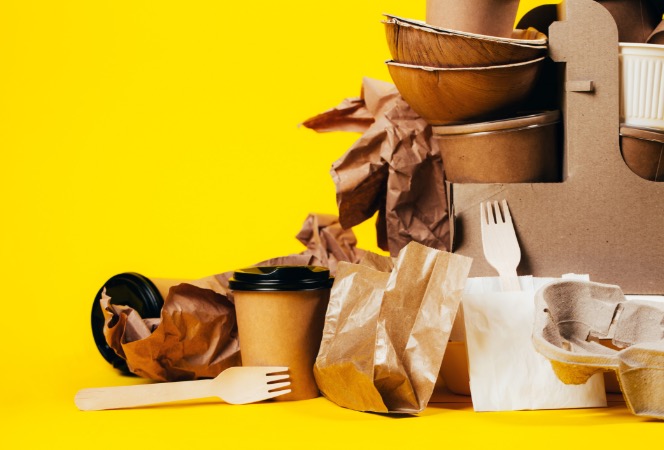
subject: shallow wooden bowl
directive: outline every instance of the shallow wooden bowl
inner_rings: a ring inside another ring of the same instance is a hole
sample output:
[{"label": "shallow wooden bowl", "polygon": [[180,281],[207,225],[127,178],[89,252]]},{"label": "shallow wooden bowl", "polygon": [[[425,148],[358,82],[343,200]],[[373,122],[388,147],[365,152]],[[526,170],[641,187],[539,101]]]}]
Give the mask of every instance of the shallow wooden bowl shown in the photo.
[{"label": "shallow wooden bowl", "polygon": [[523,30],[514,30],[513,39],[493,37],[436,28],[422,23],[388,16],[388,20],[384,21],[388,46],[393,60],[402,63],[435,67],[475,67],[501,65],[529,61],[547,54],[546,36],[533,29]]},{"label": "shallow wooden bowl", "polygon": [[542,57],[527,62],[505,65],[470,68],[437,68],[404,64],[393,61],[387,61],[389,72],[401,95],[414,111],[432,125],[448,124],[454,122],[490,117],[499,112],[504,113],[520,105],[533,88],[544,59]]}]

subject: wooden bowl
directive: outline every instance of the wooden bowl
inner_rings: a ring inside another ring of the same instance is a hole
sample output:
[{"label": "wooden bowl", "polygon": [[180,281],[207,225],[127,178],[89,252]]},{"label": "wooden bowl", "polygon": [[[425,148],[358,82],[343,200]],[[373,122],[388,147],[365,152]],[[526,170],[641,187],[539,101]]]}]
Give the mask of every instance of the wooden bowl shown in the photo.
[{"label": "wooden bowl", "polygon": [[526,98],[534,85],[545,57],[541,57],[527,62],[504,65],[470,68],[439,68],[404,64],[393,61],[387,61],[389,72],[401,95],[414,111],[432,125],[438,125],[489,117],[499,112],[505,113],[521,104]]},{"label": "wooden bowl", "polygon": [[384,21],[388,46],[393,60],[401,63],[434,67],[474,67],[502,65],[533,60],[547,53],[546,36],[533,29],[525,30],[514,30],[513,39],[493,37],[460,32],[432,27],[425,24],[388,16],[388,20]]},{"label": "wooden bowl", "polygon": [[652,181],[664,181],[664,161],[662,157],[664,156],[664,133],[660,130],[652,130],[621,126],[620,129],[622,155],[625,162],[632,171],[643,178]]}]

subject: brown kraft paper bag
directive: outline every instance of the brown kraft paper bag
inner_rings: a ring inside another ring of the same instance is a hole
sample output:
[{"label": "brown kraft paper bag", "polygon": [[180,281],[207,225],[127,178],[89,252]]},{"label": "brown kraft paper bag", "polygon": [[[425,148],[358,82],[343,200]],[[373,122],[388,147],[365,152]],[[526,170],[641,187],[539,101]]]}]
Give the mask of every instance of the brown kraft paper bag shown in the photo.
[{"label": "brown kraft paper bag", "polygon": [[340,263],[338,269],[327,312],[323,338],[314,369],[316,380],[321,391],[328,399],[341,406],[355,410],[388,413],[419,413],[425,408],[432,394],[471,263],[470,258],[432,249],[412,241],[399,254],[393,266],[390,258],[369,254],[358,264]]}]

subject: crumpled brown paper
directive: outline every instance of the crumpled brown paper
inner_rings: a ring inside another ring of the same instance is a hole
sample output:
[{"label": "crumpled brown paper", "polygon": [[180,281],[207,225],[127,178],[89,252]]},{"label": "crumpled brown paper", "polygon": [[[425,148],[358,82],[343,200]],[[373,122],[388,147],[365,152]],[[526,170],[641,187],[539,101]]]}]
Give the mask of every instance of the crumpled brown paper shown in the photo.
[{"label": "crumpled brown paper", "polygon": [[[363,136],[332,166],[331,173],[336,186],[341,227],[349,228],[370,219],[378,210],[377,231],[379,247],[390,252],[394,257],[407,244],[413,240],[433,248],[449,249],[449,228],[445,187],[442,160],[430,126],[409,107],[392,84],[364,77],[361,97],[344,100],[338,107],[305,121],[303,125],[316,131],[363,131]],[[367,116],[371,116],[374,120],[368,121]]]},{"label": "crumpled brown paper", "polygon": [[297,255],[291,255],[284,257],[275,258],[262,262],[256,265],[316,265],[329,268],[333,277],[339,261],[358,263],[366,251],[357,248],[357,240],[352,230],[342,228],[338,218],[332,215],[310,214],[305,221],[301,230],[296,237],[308,249]]},{"label": "crumpled brown paper", "polygon": [[142,320],[134,310],[128,307],[110,304],[110,297],[104,295],[100,302],[106,319],[105,334],[108,343],[121,357],[125,358],[130,371],[140,376],[161,381],[175,381],[214,377],[227,368],[240,364],[234,305],[222,295],[209,289],[203,289],[190,284],[181,284],[171,288],[162,308],[160,319]]},{"label": "crumpled brown paper", "polygon": [[388,413],[418,413],[425,408],[432,394],[471,263],[471,258],[439,251],[413,242],[403,248],[394,264],[390,258],[370,254],[359,264],[340,263],[328,306],[322,342],[314,368],[317,384],[324,395],[338,405],[355,410]]},{"label": "crumpled brown paper", "polygon": [[[226,272],[171,287],[163,306],[160,319],[142,319],[136,311],[129,307],[110,303],[111,299],[105,293],[100,301],[105,318],[104,335],[109,346],[120,356],[126,360],[130,371],[140,376],[161,381],[178,381],[214,377],[229,367],[241,364],[233,298],[228,284],[233,272]],[[353,230],[343,230],[335,216],[310,214],[296,238],[308,248],[300,254],[286,256],[262,262],[257,265],[320,265],[330,268],[332,274],[340,261],[358,262],[365,252],[355,247],[357,243]]]}]

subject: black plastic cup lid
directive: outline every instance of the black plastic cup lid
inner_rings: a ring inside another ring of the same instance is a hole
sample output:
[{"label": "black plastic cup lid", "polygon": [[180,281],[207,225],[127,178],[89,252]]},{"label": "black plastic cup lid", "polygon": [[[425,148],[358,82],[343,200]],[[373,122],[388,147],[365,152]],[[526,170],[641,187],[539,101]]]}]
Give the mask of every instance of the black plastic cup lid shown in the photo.
[{"label": "black plastic cup lid", "polygon": [[100,302],[104,288],[106,288],[106,294],[111,297],[111,304],[130,306],[139,313],[142,318],[159,318],[163,304],[163,299],[158,290],[148,278],[136,273],[123,273],[111,277],[97,293],[92,307],[91,318],[92,333],[96,345],[103,358],[117,369],[128,372],[126,361],[115,353],[115,352],[107,343],[103,333],[103,329],[105,321]]},{"label": "black plastic cup lid", "polygon": [[331,287],[334,280],[331,276],[328,268],[317,266],[256,266],[235,271],[233,278],[229,281],[229,285],[232,290],[239,291],[296,291],[326,289]]}]

